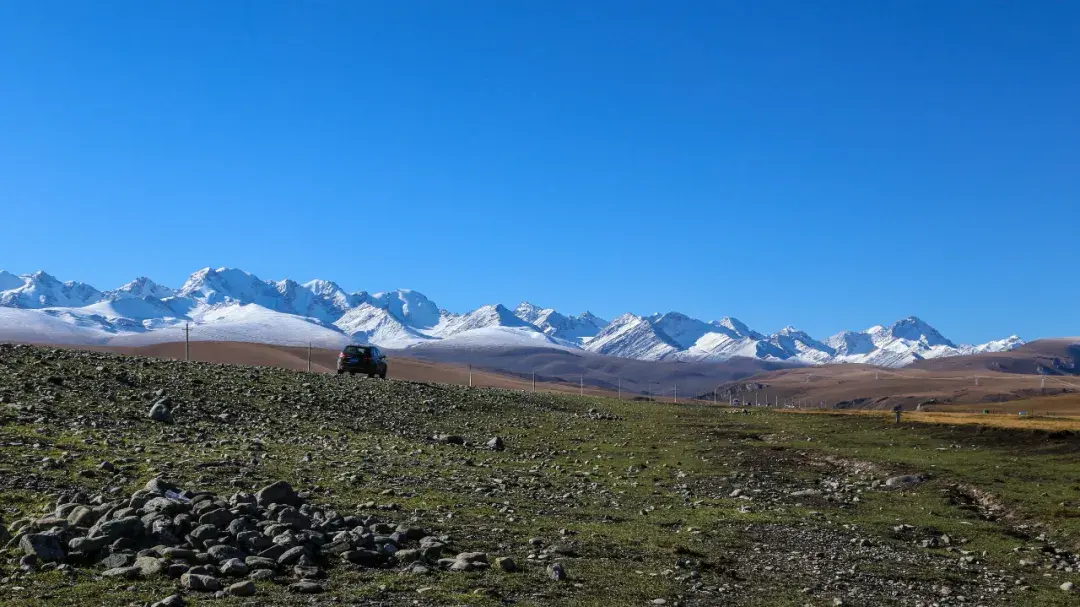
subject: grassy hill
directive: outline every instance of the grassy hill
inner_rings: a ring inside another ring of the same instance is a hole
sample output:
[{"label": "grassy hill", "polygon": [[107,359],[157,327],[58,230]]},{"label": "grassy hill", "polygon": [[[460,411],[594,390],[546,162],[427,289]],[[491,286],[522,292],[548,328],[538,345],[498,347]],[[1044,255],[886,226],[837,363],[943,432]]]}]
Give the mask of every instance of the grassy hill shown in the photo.
[{"label": "grassy hill", "polygon": [[[26,568],[19,535],[53,528],[64,501],[102,510],[105,519],[122,514],[153,518],[145,506],[121,508],[159,478],[197,500],[202,491],[221,497],[230,518],[248,515],[265,522],[276,508],[246,506],[243,497],[282,479],[296,489],[311,512],[339,514],[375,527],[422,529],[446,545],[447,560],[482,552],[490,565],[457,571],[433,559],[421,568],[394,557],[371,566],[328,555],[317,533],[304,536],[313,550],[309,570],[280,565],[256,581],[254,598],[224,597],[213,604],[313,605],[862,605],[1073,605],[1080,596],[1060,587],[1068,581],[1080,585],[1080,493],[1075,464],[1080,438],[1066,427],[1049,430],[997,428],[985,424],[893,423],[887,416],[810,414],[719,408],[344,377],[271,368],[183,362],[21,346],[0,346],[0,517],[9,530],[0,573],[0,605],[144,605],[178,594],[189,604],[209,603],[214,594],[182,588],[181,571],[215,569],[209,550],[188,528],[170,521],[182,552],[151,545],[144,539],[107,548],[119,561],[140,556],[164,567],[111,577],[97,558],[62,564],[41,562]],[[172,424],[146,416],[164,398]],[[293,524],[261,526],[267,533],[307,533]],[[94,535],[84,525],[68,524],[63,539]],[[221,545],[245,546],[235,535],[220,528]],[[312,594],[298,597],[297,583],[308,571]],[[504,556],[514,559],[515,572],[494,564]],[[213,573],[225,586],[245,578]],[[566,579],[552,579],[552,563],[560,564]],[[502,449],[487,446],[497,436]]]}]

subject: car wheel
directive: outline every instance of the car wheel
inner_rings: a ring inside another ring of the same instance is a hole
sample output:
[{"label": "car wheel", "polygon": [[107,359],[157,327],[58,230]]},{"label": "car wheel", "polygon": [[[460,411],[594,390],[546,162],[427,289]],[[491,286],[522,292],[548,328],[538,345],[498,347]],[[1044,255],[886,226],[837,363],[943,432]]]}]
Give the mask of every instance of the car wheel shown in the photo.
[{"label": "car wheel", "polygon": [[380,378],[385,380],[386,378],[387,372],[385,368],[380,374]]},{"label": "car wheel", "polygon": [[339,369],[337,371],[337,375],[341,375],[345,372],[343,370]]}]

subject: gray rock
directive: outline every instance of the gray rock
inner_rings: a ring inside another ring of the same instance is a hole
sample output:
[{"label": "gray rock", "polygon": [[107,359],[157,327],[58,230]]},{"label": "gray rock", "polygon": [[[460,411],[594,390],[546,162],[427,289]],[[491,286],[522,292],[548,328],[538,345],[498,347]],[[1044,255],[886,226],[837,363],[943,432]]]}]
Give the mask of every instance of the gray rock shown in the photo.
[{"label": "gray rock", "polygon": [[404,549],[402,550],[398,550],[395,554],[395,558],[398,563],[407,564],[420,560],[421,556],[422,556],[420,550],[412,549]]},{"label": "gray rock", "polygon": [[109,569],[123,568],[131,566],[134,564],[135,559],[133,555],[125,553],[114,553],[104,558],[100,563],[104,568]]},{"label": "gray rock", "polygon": [[105,538],[99,538],[93,539],[85,537],[78,537],[69,541],[69,549],[74,552],[79,552],[85,554],[90,554],[98,551],[105,546],[108,542]]},{"label": "gray rock", "polygon": [[196,558],[196,553],[194,550],[172,547],[168,547],[161,551],[162,557],[173,560],[192,561]]},{"label": "gray rock", "polygon": [[32,555],[41,561],[46,562],[60,562],[64,560],[65,556],[63,549],[57,536],[43,533],[23,535],[19,542],[20,547],[26,555]]},{"label": "gray rock", "polygon": [[160,402],[153,404],[147,416],[151,420],[163,423],[171,424],[174,422],[172,414],[168,406]]},{"label": "gray rock", "polygon": [[165,570],[166,564],[162,559],[150,556],[143,556],[137,558],[134,563],[134,567],[138,568],[142,577],[147,578],[159,575]]},{"label": "gray rock", "polygon": [[244,597],[253,596],[256,592],[256,587],[253,581],[245,581],[232,584],[228,589],[228,594],[233,596]]},{"label": "gray rock", "polygon": [[269,569],[256,569],[249,575],[249,579],[261,581],[272,580],[276,574],[273,570]]},{"label": "gray rock", "polygon": [[204,524],[197,527],[191,531],[190,535],[192,539],[200,543],[213,539],[221,535],[221,531],[213,525]]},{"label": "gray rock", "polygon": [[477,569],[477,564],[469,561],[455,560],[449,565],[449,570],[453,572],[469,572]]},{"label": "gray rock", "polygon": [[251,570],[266,569],[275,570],[278,566],[276,560],[257,556],[249,556],[244,560],[245,565]]},{"label": "gray rock", "polygon": [[488,563],[488,554],[481,552],[465,552],[457,555],[456,560],[461,561],[465,561],[473,563]]},{"label": "gray rock", "polygon": [[361,550],[348,551],[342,554],[342,559],[355,564],[366,567],[375,567],[384,561],[384,557],[378,552],[371,550]]},{"label": "gray rock", "polygon": [[92,509],[82,505],[78,505],[67,514],[67,520],[70,525],[74,527],[89,527],[98,521],[99,515]]},{"label": "gray rock", "polygon": [[495,565],[501,570],[505,572],[513,572],[517,571],[517,566],[514,560],[510,557],[501,557],[495,559]]},{"label": "gray rock", "polygon": [[1073,582],[1068,582],[1068,581],[1061,584],[1060,589],[1066,592],[1075,592],[1075,586]]},{"label": "gray rock", "polygon": [[555,581],[564,581],[567,577],[565,570],[560,563],[551,563],[546,570],[549,578]]},{"label": "gray rock", "polygon": [[185,607],[186,603],[180,594],[174,594],[152,605],[151,607]]},{"label": "gray rock", "polygon": [[503,440],[497,436],[492,438],[487,441],[486,446],[489,449],[497,451],[503,451],[505,448]]},{"label": "gray rock", "polygon": [[234,520],[235,516],[231,511],[224,509],[216,509],[205,513],[200,516],[199,521],[200,525],[212,525],[220,529],[227,529],[230,523]]},{"label": "gray rock", "polygon": [[222,563],[229,560],[236,559],[242,561],[246,556],[244,552],[237,548],[226,544],[221,544],[210,547],[207,552],[215,562]]},{"label": "gray rock", "polygon": [[463,437],[455,435],[442,434],[437,436],[436,435],[436,440],[441,443],[446,444],[462,445],[466,442]]},{"label": "gray rock", "polygon": [[109,569],[103,572],[101,576],[108,578],[135,579],[140,576],[140,570],[138,567],[131,566],[127,567],[121,567]]},{"label": "gray rock", "polygon": [[302,594],[316,594],[324,592],[325,590],[321,584],[308,581],[302,581],[290,585],[287,589],[291,592]]},{"label": "gray rock", "polygon": [[278,564],[282,566],[292,566],[306,553],[306,549],[301,546],[296,546],[285,551],[278,559]]},{"label": "gray rock", "polygon": [[806,497],[817,496],[821,495],[821,491],[814,489],[805,489],[790,493],[790,497]]},{"label": "gray rock", "polygon": [[100,522],[90,529],[88,536],[93,539],[100,538],[104,538],[107,542],[111,542],[121,538],[127,538],[134,539],[142,537],[145,531],[144,525],[141,519],[137,517],[131,516],[122,518]]},{"label": "gray rock", "polygon": [[245,575],[249,572],[249,569],[245,562],[234,558],[221,563],[220,570],[221,575],[228,577],[241,577]]},{"label": "gray rock", "polygon": [[888,478],[884,484],[888,487],[895,487],[914,486],[920,484],[926,480],[922,475],[902,475]]},{"label": "gray rock", "polygon": [[200,591],[213,592],[221,589],[221,585],[218,579],[212,576],[187,573],[181,576],[181,585],[185,588],[195,591]]},{"label": "gray rock", "polygon": [[146,502],[141,508],[149,513],[159,513],[169,517],[173,517],[178,514],[189,511],[189,506],[181,502],[164,497],[154,497]]},{"label": "gray rock", "polygon": [[294,490],[288,482],[283,480],[276,482],[261,489],[256,495],[256,499],[259,506],[266,507],[272,504],[277,503],[291,505],[298,505],[299,500]]},{"label": "gray rock", "polygon": [[164,495],[170,491],[175,492],[179,492],[180,488],[174,484],[167,481],[159,477],[157,477],[147,482],[147,483],[144,487],[145,491],[149,492],[156,495]]}]

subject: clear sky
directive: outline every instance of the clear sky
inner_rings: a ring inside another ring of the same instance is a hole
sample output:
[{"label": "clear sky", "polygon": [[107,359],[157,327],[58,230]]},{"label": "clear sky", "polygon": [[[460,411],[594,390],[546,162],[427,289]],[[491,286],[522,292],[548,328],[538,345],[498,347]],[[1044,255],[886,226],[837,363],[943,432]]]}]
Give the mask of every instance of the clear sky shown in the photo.
[{"label": "clear sky", "polygon": [[201,266],[241,267],[264,278],[333,279],[349,290],[417,289],[451,311],[526,300],[574,314],[587,308],[602,316],[675,310],[708,320],[732,314],[762,332],[792,324],[818,337],[918,314],[955,341],[978,342],[1017,333],[1026,338],[1080,334],[1080,3],[973,0],[681,2],[506,0],[46,2],[15,0],[0,3],[0,268],[21,273],[41,269],[105,289],[143,274],[175,287]]}]

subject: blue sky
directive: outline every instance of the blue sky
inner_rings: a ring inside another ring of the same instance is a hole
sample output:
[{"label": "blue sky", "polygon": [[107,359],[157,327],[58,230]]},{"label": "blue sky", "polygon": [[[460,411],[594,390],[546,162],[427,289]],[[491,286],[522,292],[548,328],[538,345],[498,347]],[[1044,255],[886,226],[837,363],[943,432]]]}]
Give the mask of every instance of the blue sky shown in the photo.
[{"label": "blue sky", "polygon": [[850,2],[506,2],[499,0],[381,2],[117,1],[106,3],[0,2],[0,268],[22,273],[40,269],[110,289],[140,274],[174,286],[199,267],[237,266],[265,278],[332,278],[348,289],[416,288],[453,311],[526,299],[572,313],[588,309],[602,316],[676,310],[708,320],[730,314],[765,332],[791,324],[820,337],[917,314],[957,341],[1078,334],[1076,263],[1080,222],[1080,4],[1056,2],[924,1]]}]

